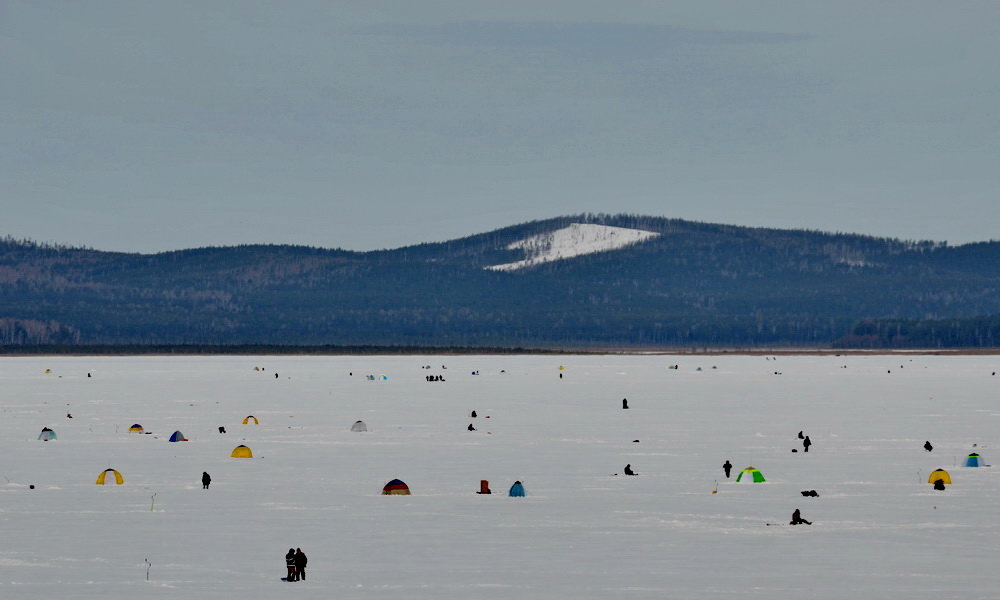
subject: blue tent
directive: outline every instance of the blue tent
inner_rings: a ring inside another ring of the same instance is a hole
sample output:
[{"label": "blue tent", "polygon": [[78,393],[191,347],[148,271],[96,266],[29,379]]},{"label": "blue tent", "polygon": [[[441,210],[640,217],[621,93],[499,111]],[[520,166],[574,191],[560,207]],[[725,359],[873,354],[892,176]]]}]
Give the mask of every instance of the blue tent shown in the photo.
[{"label": "blue tent", "polygon": [[966,459],[964,466],[967,467],[983,467],[987,466],[980,455],[976,453],[971,453]]},{"label": "blue tent", "polygon": [[520,481],[516,481],[511,487],[509,491],[509,497],[525,497],[525,492],[524,487]]},{"label": "blue tent", "polygon": [[179,431],[175,431],[169,439],[169,442],[173,442],[188,441],[186,437]]}]

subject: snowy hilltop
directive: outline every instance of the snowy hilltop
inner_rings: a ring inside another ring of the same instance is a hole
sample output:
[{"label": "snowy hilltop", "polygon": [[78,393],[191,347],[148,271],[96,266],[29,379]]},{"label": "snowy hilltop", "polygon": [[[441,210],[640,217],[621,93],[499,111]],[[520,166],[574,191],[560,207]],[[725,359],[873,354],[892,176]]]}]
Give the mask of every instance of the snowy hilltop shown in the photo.
[{"label": "snowy hilltop", "polygon": [[573,223],[567,227],[550,232],[536,235],[507,245],[506,249],[511,250],[524,249],[527,256],[525,260],[485,267],[491,270],[512,271],[544,263],[583,255],[620,249],[661,235],[655,232],[587,223]]},{"label": "snowy hilltop", "polygon": [[99,251],[0,238],[0,350],[28,345],[145,344],[240,344],[550,348],[843,346],[854,347],[992,347],[1000,335],[1000,241],[959,246],[810,231],[739,227],[649,216],[581,214],[519,224],[458,239],[387,250],[365,252],[286,245],[259,245],[190,249],[149,255]]}]

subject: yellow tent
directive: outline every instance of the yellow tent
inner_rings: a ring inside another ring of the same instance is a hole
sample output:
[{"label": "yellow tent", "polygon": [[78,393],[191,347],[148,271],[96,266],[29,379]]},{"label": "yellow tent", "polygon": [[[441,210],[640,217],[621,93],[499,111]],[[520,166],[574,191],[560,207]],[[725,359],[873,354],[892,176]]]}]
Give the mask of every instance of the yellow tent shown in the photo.
[{"label": "yellow tent", "polygon": [[121,485],[124,483],[124,479],[120,472],[114,469],[110,468],[102,472],[98,477],[96,481],[96,485],[105,485],[107,473],[113,473],[115,478],[116,485]]},{"label": "yellow tent", "polygon": [[928,483],[933,483],[939,479],[942,479],[944,484],[953,484],[949,473],[944,470],[939,468],[931,473],[928,479]]},{"label": "yellow tent", "polygon": [[252,452],[250,448],[244,445],[239,445],[231,452],[231,457],[238,458],[253,458]]},{"label": "yellow tent", "polygon": [[247,424],[252,420],[255,425],[259,424],[259,420],[254,416],[250,415],[245,418],[242,422],[243,424]]},{"label": "yellow tent", "polygon": [[139,424],[133,424],[129,429],[130,434],[131,433],[142,433],[144,432],[144,428]]}]

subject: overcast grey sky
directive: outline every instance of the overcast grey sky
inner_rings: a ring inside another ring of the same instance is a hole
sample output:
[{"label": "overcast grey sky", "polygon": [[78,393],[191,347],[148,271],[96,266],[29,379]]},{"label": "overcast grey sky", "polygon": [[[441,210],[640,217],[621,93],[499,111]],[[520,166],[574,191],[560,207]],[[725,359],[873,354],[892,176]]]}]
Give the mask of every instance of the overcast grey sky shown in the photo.
[{"label": "overcast grey sky", "polygon": [[113,250],[147,251],[256,242],[301,244],[362,250],[450,239],[534,219],[584,212],[627,212],[736,224],[846,231],[957,243],[1000,238],[1000,34],[1000,3],[993,1],[782,1],[416,1],[76,1],[2,0],[0,12],[0,234]]}]

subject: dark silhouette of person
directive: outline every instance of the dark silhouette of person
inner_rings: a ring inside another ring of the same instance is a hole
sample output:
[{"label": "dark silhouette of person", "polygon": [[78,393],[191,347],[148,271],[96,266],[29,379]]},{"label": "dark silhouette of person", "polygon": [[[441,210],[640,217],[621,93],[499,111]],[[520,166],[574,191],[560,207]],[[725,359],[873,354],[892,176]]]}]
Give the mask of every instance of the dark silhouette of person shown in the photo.
[{"label": "dark silhouette of person", "polygon": [[803,524],[811,525],[812,523],[802,518],[801,514],[799,509],[795,509],[793,513],[792,518],[790,525],[794,525]]},{"label": "dark silhouette of person", "polygon": [[203,489],[209,489],[210,483],[211,483],[211,479],[210,475],[206,472],[203,472],[202,479]]},{"label": "dark silhouette of person", "polygon": [[467,430],[470,431],[476,431],[476,429],[471,422],[468,426]]},{"label": "dark silhouette of person", "polygon": [[295,563],[295,549],[290,548],[288,552],[285,557],[287,570],[287,575],[286,580],[290,582],[295,581],[296,570]]},{"label": "dark silhouette of person", "polygon": [[723,468],[727,479],[730,478],[730,474],[733,464],[732,466],[731,462],[727,459],[723,465]]},{"label": "dark silhouette of person", "polygon": [[622,403],[622,408],[625,409],[629,409],[627,399],[623,398]]},{"label": "dark silhouette of person", "polygon": [[302,552],[300,548],[297,548],[294,556],[294,561],[296,572],[296,580],[306,580],[305,571],[307,563],[307,556]]},{"label": "dark silhouette of person", "polygon": [[945,484],[943,479],[940,478],[934,481],[933,488],[936,490],[945,490]]},{"label": "dark silhouette of person", "polygon": [[806,435],[803,441],[804,452],[808,452],[809,448],[812,444],[810,437]]},{"label": "dark silhouette of person", "polygon": [[559,373],[559,378],[561,379],[563,378],[563,374],[561,373]]},{"label": "dark silhouette of person", "polygon": [[798,439],[804,439],[804,435],[802,430],[800,430],[797,435]]},{"label": "dark silhouette of person", "polygon": [[279,378],[279,375],[276,371],[275,376],[275,378]]},{"label": "dark silhouette of person", "polygon": [[220,426],[219,425],[218,430],[220,434],[225,434],[226,432],[226,430],[224,426]]},{"label": "dark silhouette of person", "polygon": [[933,446],[932,445],[929,441],[925,441],[925,443],[923,446],[925,450],[929,452],[933,450]]},{"label": "dark silhouette of person", "polygon": [[471,413],[471,418],[477,418],[477,412],[476,410],[472,410]]},{"label": "dark silhouette of person", "polygon": [[624,468],[624,474],[627,475],[631,476],[638,475],[631,468],[631,464],[627,464]]}]

